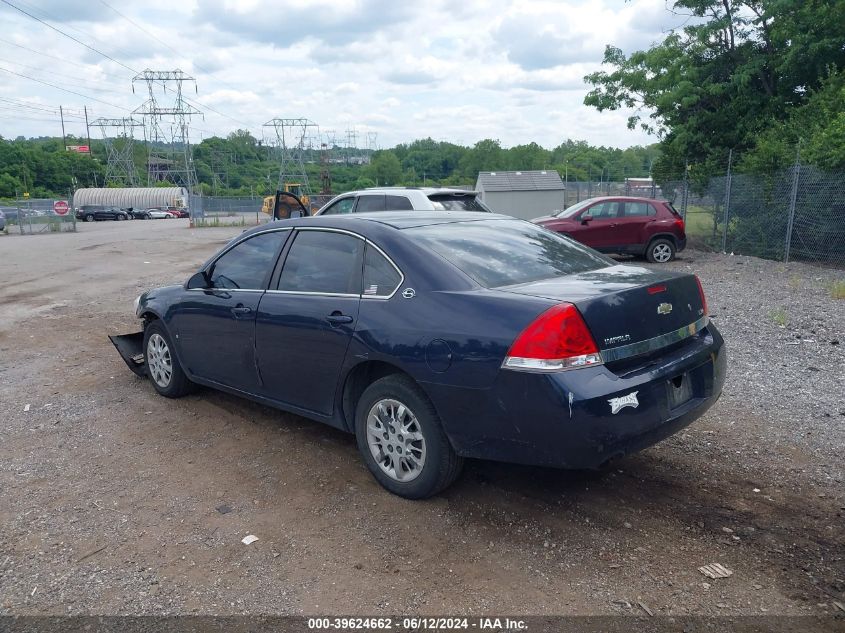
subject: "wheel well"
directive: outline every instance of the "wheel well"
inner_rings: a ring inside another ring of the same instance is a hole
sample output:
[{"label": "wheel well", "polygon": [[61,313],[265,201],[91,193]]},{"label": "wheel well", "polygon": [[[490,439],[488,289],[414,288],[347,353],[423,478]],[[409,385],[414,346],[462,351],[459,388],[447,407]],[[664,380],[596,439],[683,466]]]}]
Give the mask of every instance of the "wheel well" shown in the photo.
[{"label": "wheel well", "polygon": [[646,247],[646,252],[651,246],[655,240],[661,239],[665,239],[672,242],[673,246],[677,249],[677,239],[671,232],[666,234],[659,234],[652,236],[648,243]]},{"label": "wheel well", "polygon": [[146,312],[141,315],[143,322],[144,330],[152,322],[160,318],[152,312]]},{"label": "wheel well", "polygon": [[341,412],[346,429],[354,432],[354,420],[355,410],[358,401],[366,388],[375,381],[389,375],[396,374],[410,377],[407,373],[395,366],[381,361],[366,361],[353,368],[347,376],[344,384],[341,402]]}]

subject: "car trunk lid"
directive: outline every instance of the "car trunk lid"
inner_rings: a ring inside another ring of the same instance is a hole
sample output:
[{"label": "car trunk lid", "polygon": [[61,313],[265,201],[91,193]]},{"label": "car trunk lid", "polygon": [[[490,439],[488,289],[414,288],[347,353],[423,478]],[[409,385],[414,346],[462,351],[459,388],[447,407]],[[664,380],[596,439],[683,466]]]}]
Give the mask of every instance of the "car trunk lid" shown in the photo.
[{"label": "car trunk lid", "polygon": [[575,304],[581,313],[598,346],[606,360],[622,358],[655,350],[672,344],[698,331],[706,322],[704,308],[695,275],[651,270],[643,267],[617,265],[606,268],[511,286],[499,290]]}]

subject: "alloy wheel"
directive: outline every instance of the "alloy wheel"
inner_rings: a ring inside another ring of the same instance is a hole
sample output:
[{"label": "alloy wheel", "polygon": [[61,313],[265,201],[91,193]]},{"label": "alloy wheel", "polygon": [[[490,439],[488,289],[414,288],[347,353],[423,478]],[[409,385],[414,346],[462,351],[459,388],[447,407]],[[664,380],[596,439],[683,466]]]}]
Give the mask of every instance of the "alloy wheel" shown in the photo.
[{"label": "alloy wheel", "polygon": [[172,377],[173,369],[171,356],[169,348],[163,337],[157,333],[153,333],[150,337],[147,346],[147,361],[148,371],[150,375],[159,387],[164,388],[168,387]]},{"label": "alloy wheel", "polygon": [[407,406],[395,399],[383,399],[376,402],[369,411],[367,418],[367,443],[373,458],[383,472],[396,481],[404,483],[414,480],[420,475],[425,464],[426,454],[426,444],[419,421]]},{"label": "alloy wheel", "polygon": [[664,263],[668,262],[671,258],[672,254],[672,249],[670,245],[663,243],[661,243],[656,245],[653,249],[652,254],[655,261],[660,263]]}]

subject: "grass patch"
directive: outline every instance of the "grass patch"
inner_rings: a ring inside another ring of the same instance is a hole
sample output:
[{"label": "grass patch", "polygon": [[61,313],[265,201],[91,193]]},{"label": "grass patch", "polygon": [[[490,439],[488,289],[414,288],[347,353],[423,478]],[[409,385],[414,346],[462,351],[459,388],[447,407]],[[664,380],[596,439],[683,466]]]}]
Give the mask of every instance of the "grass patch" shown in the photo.
[{"label": "grass patch", "polygon": [[845,281],[840,280],[832,282],[830,289],[830,294],[833,299],[845,299]]},{"label": "grass patch", "polygon": [[788,320],[788,316],[786,312],[783,308],[778,308],[769,312],[769,316],[772,321],[777,325],[781,327],[786,327]]},{"label": "grass patch", "polygon": [[703,207],[689,205],[685,219],[685,230],[688,235],[698,237],[708,237],[713,235],[713,213]]}]

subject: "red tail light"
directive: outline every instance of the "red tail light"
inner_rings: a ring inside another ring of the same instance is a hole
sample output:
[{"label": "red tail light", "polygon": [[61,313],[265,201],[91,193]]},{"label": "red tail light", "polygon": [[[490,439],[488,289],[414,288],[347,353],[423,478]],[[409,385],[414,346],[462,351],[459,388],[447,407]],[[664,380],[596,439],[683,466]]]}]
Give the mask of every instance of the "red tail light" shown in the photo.
[{"label": "red tail light", "polygon": [[684,220],[680,218],[675,218],[674,223],[679,230],[683,233],[685,232],[685,224]]},{"label": "red tail light", "polygon": [[695,278],[698,288],[703,309],[703,316],[708,316],[709,314],[707,302],[706,297],[700,280],[696,274]]},{"label": "red tail light", "polygon": [[563,303],[546,310],[518,336],[512,345],[503,364],[504,368],[527,371],[556,371],[600,364],[603,362],[597,347],[578,309],[573,304]]}]

